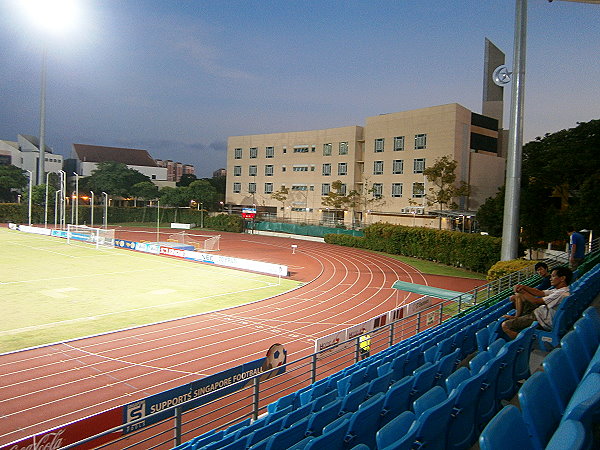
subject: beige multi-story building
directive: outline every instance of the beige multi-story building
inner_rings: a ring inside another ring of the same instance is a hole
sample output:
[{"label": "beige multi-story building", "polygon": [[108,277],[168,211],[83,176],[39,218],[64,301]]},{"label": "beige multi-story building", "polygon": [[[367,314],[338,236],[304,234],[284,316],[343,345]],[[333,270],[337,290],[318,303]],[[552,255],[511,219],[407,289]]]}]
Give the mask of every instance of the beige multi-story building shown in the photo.
[{"label": "beige multi-story building", "polygon": [[[260,212],[281,218],[328,224],[341,221],[347,226],[381,221],[401,224],[437,227],[440,215],[444,216],[445,228],[453,228],[452,218],[463,216],[462,220],[477,209],[486,198],[495,194],[504,181],[505,160],[499,144],[498,120],[472,112],[457,103],[366,118],[366,125],[319,130],[229,137],[228,142],[226,203],[251,208],[254,204]],[[455,211],[440,211],[440,205],[429,205],[425,197],[430,187],[423,174],[424,170],[445,155],[457,161],[456,178],[471,185],[471,195],[455,200],[461,206]],[[350,209],[327,208],[321,201],[338,179],[344,191],[355,190],[362,194],[360,204]],[[286,200],[278,201],[271,196],[283,186],[290,190]]]}]

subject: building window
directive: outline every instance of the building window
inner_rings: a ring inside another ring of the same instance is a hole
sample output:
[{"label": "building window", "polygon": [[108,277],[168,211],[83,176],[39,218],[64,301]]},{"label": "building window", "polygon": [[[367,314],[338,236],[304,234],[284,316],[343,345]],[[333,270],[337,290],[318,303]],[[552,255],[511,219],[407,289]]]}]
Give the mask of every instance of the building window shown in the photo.
[{"label": "building window", "polygon": [[403,160],[394,160],[393,163],[392,173],[395,174],[403,174]]},{"label": "building window", "polygon": [[374,183],[372,186],[372,193],[374,198],[381,198],[383,195],[383,184],[381,183]]},{"label": "building window", "polygon": [[298,147],[294,147],[294,153],[308,153],[309,151],[309,150],[308,146],[300,146]]},{"label": "building window", "polygon": [[256,176],[257,174],[257,166],[255,165],[250,165],[249,168],[249,176]]},{"label": "building window", "polygon": [[273,193],[273,183],[265,183],[264,186],[264,192],[265,194],[269,194]]},{"label": "building window", "polygon": [[383,174],[384,162],[385,161],[374,161],[373,169],[373,173],[374,175],[378,175]]},{"label": "building window", "polygon": [[347,155],[348,153],[348,142],[340,142],[339,145],[339,155]]},{"label": "building window", "polygon": [[332,144],[330,143],[328,143],[323,145],[323,156],[331,156],[332,154]]},{"label": "building window", "polygon": [[272,165],[265,165],[265,176],[273,176],[274,170],[274,166]]},{"label": "building window", "polygon": [[282,172],[286,172],[286,166],[284,166],[286,165],[282,166]]},{"label": "building window", "polygon": [[287,149],[288,148],[284,147],[283,146],[282,151],[285,155],[287,153]]},{"label": "building window", "polygon": [[420,182],[414,182],[412,186],[412,197],[415,198],[420,198],[424,197],[424,183]]},{"label": "building window", "polygon": [[340,194],[342,195],[346,195],[347,191],[347,185],[344,183],[340,185]]},{"label": "building window", "polygon": [[235,148],[234,151],[234,159],[241,159],[242,157],[242,148]]},{"label": "building window", "polygon": [[315,170],[315,165],[311,165],[310,167],[310,171],[314,172]]},{"label": "building window", "polygon": [[248,185],[248,192],[253,194],[254,193],[256,192],[256,183],[252,182],[251,181]]},{"label": "building window", "polygon": [[345,163],[338,163],[338,175],[347,175],[347,163],[343,162]]},{"label": "building window", "polygon": [[331,187],[329,183],[325,183],[321,185],[321,195],[324,196],[328,195],[331,190]]},{"label": "building window", "polygon": [[374,152],[383,152],[384,150],[384,138],[377,138],[379,139],[375,139],[374,150]]},{"label": "building window", "polygon": [[265,157],[268,158],[273,158],[274,156],[274,147],[266,147],[265,150]]},{"label": "building window", "polygon": [[423,173],[425,169],[425,159],[423,158],[419,158],[421,159],[414,159],[414,164],[413,173],[417,174],[418,173]]},{"label": "building window", "polygon": [[309,169],[308,165],[297,165],[293,166],[293,171],[296,172],[308,172],[309,170]]},{"label": "building window", "polygon": [[250,148],[249,154],[250,152],[250,158],[257,158],[258,154],[258,148],[256,147],[252,147],[254,148]]},{"label": "building window", "polygon": [[233,192],[236,193],[240,193],[241,191],[241,183],[237,182],[233,183]]},{"label": "building window", "polygon": [[291,190],[294,191],[306,191],[308,190],[308,186],[306,185],[292,185]]},{"label": "building window", "polygon": [[426,139],[427,135],[425,134],[416,134],[415,137],[415,149],[426,149]]},{"label": "building window", "polygon": [[397,136],[399,137],[394,137],[394,151],[403,151],[404,149],[404,136]]},{"label": "building window", "polygon": [[240,166],[234,166],[233,171],[233,175],[236,176],[241,176],[242,172],[242,167]]},{"label": "building window", "polygon": [[394,197],[402,197],[403,191],[403,184],[401,183],[393,183],[392,186],[391,196]]},{"label": "building window", "polygon": [[316,147],[317,146],[313,145],[311,147],[311,153],[317,152],[316,151]]},{"label": "building window", "polygon": [[330,176],[331,174],[331,165],[330,163],[326,163],[322,165],[322,175],[325,176]]}]

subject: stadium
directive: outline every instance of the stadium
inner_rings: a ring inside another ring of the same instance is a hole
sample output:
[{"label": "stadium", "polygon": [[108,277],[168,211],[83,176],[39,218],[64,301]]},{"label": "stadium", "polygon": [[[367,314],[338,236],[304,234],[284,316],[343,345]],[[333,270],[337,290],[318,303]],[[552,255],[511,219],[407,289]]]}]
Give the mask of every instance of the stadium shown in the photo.
[{"label": "stadium", "polygon": [[[118,228],[114,231],[67,230],[50,237],[40,228],[13,225],[0,234],[24,251],[57,254],[71,276],[39,276],[15,281],[7,269],[4,286],[38,283],[37,288],[53,292],[51,305],[56,310],[62,295],[73,304],[68,288],[75,292],[73,271],[79,266],[88,285],[96,282],[94,270],[103,259],[131,285],[134,274],[112,259],[124,256],[126,268],[143,264],[142,256],[162,266],[151,266],[140,284],[160,298],[174,294],[168,289],[175,283],[186,285],[218,265],[229,272],[223,278],[211,271],[208,280],[175,298],[189,314],[176,310],[146,326],[134,321],[146,309],[163,312],[166,301],[135,310],[129,323],[82,338],[52,340],[21,351],[7,351],[0,355],[2,420],[0,448],[237,448],[470,448],[479,442],[482,448],[502,448],[502,433],[510,429],[517,448],[542,448],[591,448],[597,444],[594,434],[598,410],[598,344],[600,340],[600,318],[594,306],[600,291],[599,251],[588,253],[567,298],[558,309],[553,333],[530,327],[512,341],[503,340],[498,325],[511,306],[507,299],[514,283],[537,285],[539,276],[526,270],[487,286],[480,281],[426,275],[405,264],[379,254],[290,237],[225,233],[220,239],[190,234],[187,244],[173,232]],[[119,312],[127,294],[107,269],[102,269],[100,287],[116,298]],[[208,311],[192,309],[215,297],[238,297],[243,303],[222,303]],[[369,357],[360,359],[362,329],[369,331]],[[176,273],[192,267],[184,281],[176,281],[166,267],[177,264]],[[88,303],[82,307],[91,324],[100,316]],[[55,322],[60,330],[80,321],[82,317]],[[210,292],[213,283],[225,285],[227,292]],[[30,334],[39,335],[44,328],[37,324]],[[234,280],[260,284],[236,286]],[[33,306],[43,316],[43,304]],[[55,282],[64,288],[50,290]],[[271,280],[257,279],[259,272]],[[97,304],[103,299],[91,295]]]}]

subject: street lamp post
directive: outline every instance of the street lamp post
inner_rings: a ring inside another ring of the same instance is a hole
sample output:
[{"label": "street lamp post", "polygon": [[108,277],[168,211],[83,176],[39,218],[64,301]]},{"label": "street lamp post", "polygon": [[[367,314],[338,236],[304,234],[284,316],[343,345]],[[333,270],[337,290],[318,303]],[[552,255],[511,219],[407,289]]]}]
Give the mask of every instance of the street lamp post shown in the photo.
[{"label": "street lamp post", "polygon": [[104,197],[104,228],[107,229],[107,225],[108,209],[108,195],[107,193],[103,191],[102,193]]},{"label": "street lamp post", "polygon": [[48,205],[48,201],[49,181],[49,177],[50,173],[49,171],[46,175],[45,192],[45,198],[44,219],[44,228],[47,228],[47,223]]},{"label": "street lamp post", "polygon": [[200,202],[201,214],[201,225],[200,223],[201,228],[204,228],[203,213],[204,212],[203,208],[203,204],[204,203]]},{"label": "street lamp post", "polygon": [[29,175],[29,179],[28,210],[28,225],[31,226],[32,222],[32,216],[31,218],[32,212],[32,175],[33,177],[32,171],[26,169]]},{"label": "street lamp post", "polygon": [[90,226],[93,227],[94,225],[94,192],[92,191],[90,191],[91,195],[91,199],[90,206],[91,206],[90,211],[91,215],[90,222]]},{"label": "street lamp post", "polygon": [[60,211],[61,221],[60,219],[61,228],[65,228],[66,218],[66,198],[67,194],[66,185],[66,173],[63,169],[59,171],[61,177],[60,181],[61,187],[60,192],[61,190],[61,207]]},{"label": "street lamp post", "polygon": [[75,206],[74,204],[75,210],[75,225],[78,225],[78,213],[79,193],[79,185],[78,181],[79,175],[75,172],[72,173],[75,175],[76,183],[76,191]]},{"label": "street lamp post", "polygon": [[54,226],[55,230],[57,228],[58,210],[58,201],[59,197],[61,194],[61,190],[57,190],[56,192],[55,190],[55,195],[54,214]]}]

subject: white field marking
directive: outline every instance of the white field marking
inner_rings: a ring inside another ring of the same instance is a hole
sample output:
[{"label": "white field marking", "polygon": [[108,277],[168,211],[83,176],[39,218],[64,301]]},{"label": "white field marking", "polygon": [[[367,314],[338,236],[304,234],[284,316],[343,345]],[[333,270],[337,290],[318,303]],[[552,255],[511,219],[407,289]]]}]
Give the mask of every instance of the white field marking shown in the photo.
[{"label": "white field marking", "polygon": [[55,288],[57,289],[46,290],[40,291],[41,293],[42,294],[52,298],[59,299],[66,298],[69,296],[65,293],[69,293],[74,291],[78,291],[80,289],[73,287],[66,287],[64,288]]},{"label": "white field marking", "polygon": [[174,292],[176,292],[176,290],[172,289],[158,289],[160,290],[156,290],[148,292],[148,294],[155,295],[165,295],[170,294]]},{"label": "white field marking", "polygon": [[136,363],[128,361],[122,359],[114,358],[87,351],[70,345],[71,344],[64,343],[62,344],[73,350],[95,357],[101,358],[111,362],[116,362],[124,364],[128,366],[132,366],[148,368],[153,370],[160,371],[165,371],[179,373],[189,375],[198,375],[198,372],[192,372],[160,367],[153,366],[146,364]]},{"label": "white field marking", "polygon": [[[229,351],[228,353],[230,353]],[[411,276],[411,278],[412,278],[412,277]],[[197,351],[197,348],[196,349]]]},{"label": "white field marking", "polygon": [[156,309],[167,306],[190,303],[220,297],[265,289],[276,286],[278,284],[269,284],[269,285],[224,293],[203,297],[199,297],[181,301],[164,303],[156,305],[130,309],[113,311],[96,315],[54,322],[32,326],[2,331],[0,331],[0,336],[17,334],[23,332],[51,328],[60,325],[84,321],[90,321],[105,317],[116,315],[124,313],[135,312],[145,310]]}]

